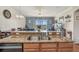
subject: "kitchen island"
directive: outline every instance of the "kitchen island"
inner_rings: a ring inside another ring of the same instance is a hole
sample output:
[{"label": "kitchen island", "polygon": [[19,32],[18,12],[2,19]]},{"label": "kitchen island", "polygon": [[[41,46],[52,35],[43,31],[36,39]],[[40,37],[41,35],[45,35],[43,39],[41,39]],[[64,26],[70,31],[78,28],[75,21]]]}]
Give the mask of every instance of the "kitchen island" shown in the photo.
[{"label": "kitchen island", "polygon": [[[50,35],[50,40],[43,38],[45,39],[42,39],[38,40],[38,36],[40,35],[36,35],[40,33],[41,32],[37,32],[37,34],[35,31],[35,35],[33,34],[32,33],[34,32],[28,33],[30,32],[20,32],[18,35],[18,32],[12,32],[12,35],[8,37],[1,39],[0,40],[0,44],[7,44],[8,43],[9,44],[16,43],[14,44],[18,43],[22,44],[22,51],[25,52],[72,52],[73,50],[73,41],[72,40],[65,37],[61,37],[57,36],[58,37],[54,36],[56,37]],[[30,40],[28,40],[29,35],[27,34],[32,34],[33,35],[33,38]],[[55,33],[55,32],[54,31],[54,33]],[[34,37],[35,36],[35,39]]]},{"label": "kitchen island", "polygon": [[5,43],[10,43],[8,44],[14,43],[18,43],[22,44],[22,50],[25,52],[59,52],[57,51],[61,52],[59,51],[64,52],[69,52],[73,51],[73,41],[69,40],[64,39],[66,40],[58,38],[54,38],[51,40],[47,40],[33,41],[34,40],[30,41],[25,38],[14,38],[6,37],[8,38],[0,39],[0,43],[4,44]]}]

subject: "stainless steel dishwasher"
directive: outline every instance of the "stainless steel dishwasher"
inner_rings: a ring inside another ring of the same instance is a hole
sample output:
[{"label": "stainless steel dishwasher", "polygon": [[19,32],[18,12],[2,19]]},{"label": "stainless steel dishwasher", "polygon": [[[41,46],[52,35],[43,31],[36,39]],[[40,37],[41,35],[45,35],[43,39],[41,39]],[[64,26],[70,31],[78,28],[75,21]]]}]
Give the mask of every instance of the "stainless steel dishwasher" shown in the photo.
[{"label": "stainless steel dishwasher", "polygon": [[0,52],[22,52],[22,44],[18,43],[0,43]]}]

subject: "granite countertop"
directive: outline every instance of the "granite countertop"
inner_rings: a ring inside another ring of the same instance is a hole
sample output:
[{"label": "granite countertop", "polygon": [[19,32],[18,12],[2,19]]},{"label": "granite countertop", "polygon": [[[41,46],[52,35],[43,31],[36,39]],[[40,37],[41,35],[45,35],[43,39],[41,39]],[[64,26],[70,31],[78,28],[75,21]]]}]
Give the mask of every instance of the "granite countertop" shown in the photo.
[{"label": "granite countertop", "polygon": [[[34,33],[39,33],[39,31],[2,31],[4,32],[8,32],[19,33],[29,33],[27,32],[31,33],[34,32],[32,33],[36,32]],[[40,31],[40,33],[43,32],[62,32],[60,31]]]},{"label": "granite countertop", "polygon": [[51,40],[27,40],[27,37],[14,37],[14,38],[11,36],[8,37],[3,39],[0,39],[0,43],[20,43],[33,42],[74,42],[70,39],[64,38],[51,38]]}]

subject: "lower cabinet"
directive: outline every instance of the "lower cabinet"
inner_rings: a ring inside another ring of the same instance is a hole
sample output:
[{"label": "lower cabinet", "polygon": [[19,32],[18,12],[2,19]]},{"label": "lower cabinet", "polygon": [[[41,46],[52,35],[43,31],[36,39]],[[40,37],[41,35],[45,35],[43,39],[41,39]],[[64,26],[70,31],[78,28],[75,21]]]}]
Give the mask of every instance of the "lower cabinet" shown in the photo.
[{"label": "lower cabinet", "polygon": [[54,43],[50,42],[43,42],[39,43],[24,43],[23,46],[23,51],[26,52],[72,52],[73,50],[73,43],[71,42],[52,42]]},{"label": "lower cabinet", "polygon": [[73,46],[74,52],[79,52],[79,44],[74,44],[74,48]]},{"label": "lower cabinet", "polygon": [[61,52],[72,52],[73,50],[73,43],[71,42],[62,42],[58,44],[59,46],[58,47],[58,51]]},{"label": "lower cabinet", "polygon": [[24,43],[24,48],[27,49],[38,49],[39,47],[39,43]]},{"label": "lower cabinet", "polygon": [[57,47],[57,43],[40,43],[40,48],[47,48],[45,49],[50,48],[51,49],[52,47],[52,49]]},{"label": "lower cabinet", "polygon": [[73,49],[71,48],[59,48],[58,51],[61,52],[73,52]]},{"label": "lower cabinet", "polygon": [[56,52],[57,50],[57,43],[41,43],[40,46],[40,51],[45,52]]},{"label": "lower cabinet", "polygon": [[24,43],[23,46],[23,51],[26,52],[38,52],[39,50],[39,43]]}]

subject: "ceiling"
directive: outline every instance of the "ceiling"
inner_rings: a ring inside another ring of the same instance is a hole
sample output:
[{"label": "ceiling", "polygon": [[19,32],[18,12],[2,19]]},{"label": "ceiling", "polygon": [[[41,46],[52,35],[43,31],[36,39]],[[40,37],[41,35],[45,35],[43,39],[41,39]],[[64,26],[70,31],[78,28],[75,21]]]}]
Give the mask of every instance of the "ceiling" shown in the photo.
[{"label": "ceiling", "polygon": [[19,12],[19,13],[24,15],[25,16],[56,16],[56,15],[70,7],[71,6],[14,6],[13,8]]}]

